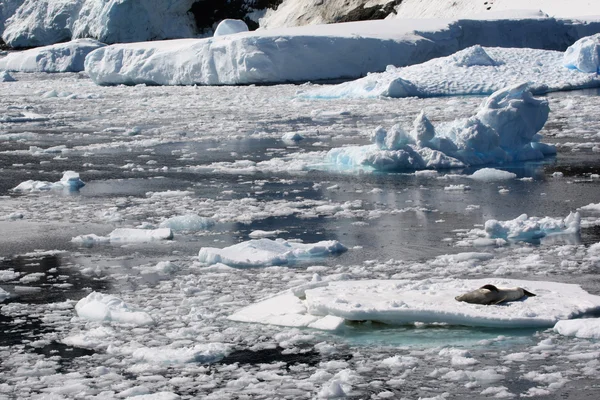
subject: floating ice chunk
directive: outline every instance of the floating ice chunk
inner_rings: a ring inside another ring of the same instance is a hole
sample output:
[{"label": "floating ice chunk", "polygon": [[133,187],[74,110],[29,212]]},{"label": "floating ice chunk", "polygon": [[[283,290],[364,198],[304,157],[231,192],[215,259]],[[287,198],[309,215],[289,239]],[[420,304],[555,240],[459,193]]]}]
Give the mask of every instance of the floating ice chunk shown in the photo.
[{"label": "floating ice chunk", "polygon": [[429,120],[426,116],[422,110],[414,121],[413,128],[411,134],[416,142],[419,146],[423,146],[434,138],[435,134],[435,129]]},{"label": "floating ice chunk", "polygon": [[[148,394],[142,394],[130,396],[126,398],[137,400],[177,400],[181,398],[180,396],[175,393],[166,391],[160,391],[160,392]],[[123,392],[119,393],[120,394]]]},{"label": "floating ice chunk", "polygon": [[6,71],[0,71],[0,82],[16,82],[16,79],[12,76]]},{"label": "floating ice chunk", "polygon": [[[300,298],[287,291],[261,302],[256,303],[238,311],[228,318],[238,321],[285,325],[290,321],[289,326],[307,326],[313,322],[312,318],[331,316],[357,321],[370,320],[390,324],[410,324],[415,322],[456,324],[460,325],[507,328],[526,327],[552,327],[558,320],[573,318],[583,314],[600,310],[600,297],[589,294],[578,285],[550,282],[496,279],[460,280],[435,280],[430,279],[422,281],[399,280],[337,281],[304,290],[305,298]],[[524,287],[537,295],[522,301],[509,302],[499,306],[488,306],[456,302],[455,296],[475,289],[486,284],[513,287]]]},{"label": "floating ice chunk", "polygon": [[9,298],[10,297],[10,293],[1,288],[0,289],[0,302],[1,302]]},{"label": "floating ice chunk", "polygon": [[236,19],[223,19],[218,25],[214,32],[214,37],[228,35],[249,31],[248,27],[244,21]]},{"label": "floating ice chunk", "polygon": [[73,171],[65,171],[60,181],[52,183],[52,182],[29,180],[21,183],[11,190],[18,192],[34,192],[65,189],[71,191],[77,191],[86,184],[80,179],[79,174]]},{"label": "floating ice chunk", "polygon": [[600,203],[594,204],[596,203],[590,203],[589,205],[583,206],[577,209],[580,210],[585,211],[600,212]]},{"label": "floating ice chunk", "polygon": [[160,223],[160,228],[170,228],[173,232],[186,231],[198,231],[205,230],[215,225],[215,221],[213,219],[199,216],[194,214],[189,214],[185,215],[172,217]]},{"label": "floating ice chunk", "polygon": [[95,40],[89,39],[77,39],[70,42],[35,48],[19,52],[10,53],[5,57],[0,59],[0,68],[9,71],[32,72],[79,72],[84,70],[84,60],[89,53],[106,45]]},{"label": "floating ice chunk", "polygon": [[572,235],[579,234],[581,219],[579,213],[570,213],[565,219],[556,219],[549,217],[540,218],[534,217],[529,218],[527,214],[523,214],[513,220],[504,221],[490,220],[485,222],[484,228],[487,238],[497,238],[515,241],[529,241],[539,239],[550,235],[561,234],[570,234]]},{"label": "floating ice chunk", "polygon": [[71,238],[71,242],[84,247],[91,247],[96,244],[106,243],[110,243],[110,238],[106,236],[99,236],[95,234],[87,234],[85,235],[81,235]]},{"label": "floating ice chunk", "polygon": [[563,63],[566,68],[579,70],[579,71],[587,73],[600,73],[600,34],[596,34],[596,35],[585,37],[578,40],[565,51],[563,59]]},{"label": "floating ice chunk", "polygon": [[304,139],[302,135],[297,132],[286,132],[286,133],[282,135],[281,140],[285,143],[289,143],[294,144]]},{"label": "floating ice chunk", "polygon": [[139,243],[173,239],[173,234],[172,230],[168,228],[150,229],[120,228],[113,230],[109,235],[109,239],[111,243]]},{"label": "floating ice chunk", "polygon": [[147,325],[155,323],[152,317],[146,312],[132,310],[127,304],[120,299],[114,296],[96,292],[92,292],[86,297],[82,299],[76,304],[75,309],[79,317],[93,321],[99,321],[114,322],[123,324],[140,325]]},{"label": "floating ice chunk", "polygon": [[246,241],[223,249],[204,247],[200,249],[199,256],[199,261],[209,264],[222,263],[230,266],[241,267],[256,267],[274,265],[282,265],[291,264],[299,260],[325,256],[346,251],[346,247],[337,241],[333,240],[308,244],[291,242],[281,239],[272,240],[263,238],[263,239]]},{"label": "floating ice chunk", "polygon": [[266,238],[271,237],[275,237],[281,233],[283,233],[287,231],[280,230],[268,231],[260,230],[256,230],[249,233],[249,237],[253,239]]},{"label": "floating ice chunk", "polygon": [[202,363],[206,364],[215,362],[221,359],[228,354],[230,350],[230,346],[222,343],[207,343],[205,344],[199,344],[189,348],[152,347],[143,347],[134,350],[132,355],[134,359],[155,364],[180,364],[192,362]]},{"label": "floating ice chunk", "polygon": [[553,328],[555,332],[565,336],[572,336],[580,338],[595,339],[600,339],[600,318],[583,318],[585,319],[567,320],[558,321]]},{"label": "floating ice chunk", "polygon": [[451,185],[444,187],[444,190],[447,191],[467,191],[471,190],[470,186],[462,184],[458,184],[456,185]]},{"label": "floating ice chunk", "polygon": [[458,52],[453,55],[452,58],[456,65],[461,67],[482,66],[495,66],[499,64],[491,58],[485,50],[484,48],[479,45],[475,45],[464,50]]},{"label": "floating ice chunk", "polygon": [[469,178],[480,181],[490,182],[515,179],[517,176],[516,174],[506,171],[490,168],[482,168],[473,173]]}]

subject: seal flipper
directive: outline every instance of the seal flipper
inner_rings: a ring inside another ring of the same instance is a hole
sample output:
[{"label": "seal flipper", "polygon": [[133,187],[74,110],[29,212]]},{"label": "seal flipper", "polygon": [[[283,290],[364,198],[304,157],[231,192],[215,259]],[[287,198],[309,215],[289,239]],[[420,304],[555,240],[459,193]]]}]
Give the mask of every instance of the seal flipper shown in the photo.
[{"label": "seal flipper", "polygon": [[503,302],[508,298],[506,296],[502,298],[495,301],[489,303],[489,305],[497,305]]},{"label": "seal flipper", "polygon": [[496,292],[499,292],[498,288],[495,286],[491,284],[487,284],[483,286],[479,289],[485,289]]},{"label": "seal flipper", "polygon": [[524,295],[528,296],[529,297],[535,297],[536,295],[524,289],[523,288]]}]

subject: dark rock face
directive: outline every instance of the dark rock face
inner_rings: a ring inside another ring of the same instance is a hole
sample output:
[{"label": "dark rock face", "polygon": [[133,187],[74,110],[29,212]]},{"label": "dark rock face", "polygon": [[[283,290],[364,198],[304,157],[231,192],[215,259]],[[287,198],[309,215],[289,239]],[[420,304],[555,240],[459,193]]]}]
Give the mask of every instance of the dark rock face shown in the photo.
[{"label": "dark rock face", "polygon": [[395,14],[395,7],[401,4],[403,0],[392,0],[386,4],[369,7],[364,8],[364,4],[350,11],[349,13],[335,21],[336,23],[347,22],[371,20],[377,20],[386,18],[389,15],[393,13]]},{"label": "dark rock face", "polygon": [[222,20],[227,18],[244,20],[251,31],[258,28],[258,23],[252,20],[247,16],[250,12],[269,8],[276,9],[281,4],[283,0],[231,0],[227,1],[217,0],[199,0],[193,3],[189,11],[194,17],[196,24],[199,33],[211,33],[214,25]]}]

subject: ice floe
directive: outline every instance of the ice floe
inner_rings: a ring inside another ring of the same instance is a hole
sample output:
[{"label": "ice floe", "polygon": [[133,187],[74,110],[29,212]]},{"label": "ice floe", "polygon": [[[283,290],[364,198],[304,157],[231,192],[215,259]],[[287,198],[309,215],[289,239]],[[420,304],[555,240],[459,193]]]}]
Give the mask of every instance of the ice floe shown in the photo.
[{"label": "ice floe", "polygon": [[559,234],[574,235],[579,234],[581,219],[579,213],[570,213],[565,219],[557,219],[549,217],[537,218],[539,217],[529,217],[525,213],[512,220],[505,221],[489,220],[485,222],[484,232],[488,238],[497,238],[515,241],[529,241],[539,239],[547,236]]},{"label": "ice floe", "polygon": [[72,238],[71,241],[76,244],[89,247],[98,244],[106,243],[117,244],[145,243],[164,240],[169,240],[173,239],[173,231],[169,228],[148,229],[126,228],[117,228],[111,232],[108,236],[100,236],[93,234],[80,235]]},{"label": "ice floe", "polygon": [[553,328],[555,332],[565,336],[572,336],[580,338],[595,339],[600,339],[600,318],[582,318],[584,319],[558,321]]},{"label": "ice floe", "polygon": [[595,74],[600,74],[600,33],[592,36],[581,38],[566,50],[563,61],[565,67],[586,73]]},{"label": "ice floe", "polygon": [[84,70],[84,60],[89,53],[105,45],[95,40],[89,39],[77,39],[70,42],[57,44],[16,52],[9,53],[6,57],[0,58],[0,70],[24,72],[47,72],[51,73],[64,72],[79,72]]},{"label": "ice floe", "polygon": [[96,292],[92,292],[86,297],[82,299],[76,304],[75,309],[79,317],[93,321],[117,322],[115,323],[138,325],[147,325],[155,323],[149,313],[134,310],[127,304],[120,299],[114,296]]},{"label": "ice floe", "polygon": [[[287,326],[310,326],[325,317],[336,317],[334,327],[339,328],[340,319],[351,321],[376,321],[388,324],[439,323],[458,325],[511,328],[540,327],[550,327],[560,320],[574,318],[600,309],[600,297],[589,294],[577,285],[552,282],[499,279],[471,280],[452,279],[444,280],[428,279],[423,281],[403,280],[378,280],[321,282],[315,287],[308,287],[300,291],[287,291],[239,310],[228,318],[235,321],[263,323]],[[462,303],[455,300],[456,296],[490,283],[498,286],[523,287],[535,293],[537,297],[530,297],[523,301],[514,301],[495,306]]]},{"label": "ice floe", "polygon": [[199,216],[195,214],[187,214],[169,218],[165,220],[160,223],[160,228],[170,228],[173,232],[188,231],[196,231],[205,230],[215,225],[215,221],[213,219]]},{"label": "ice floe", "polygon": [[336,240],[323,241],[314,243],[300,243],[278,239],[274,240],[263,238],[239,243],[222,249],[217,248],[205,247],[200,249],[198,258],[202,263],[213,264],[220,263],[236,267],[258,267],[274,265],[288,265],[302,260],[306,260],[343,252],[348,249]]},{"label": "ice floe", "polygon": [[491,182],[507,180],[515,179],[517,176],[516,174],[506,171],[490,168],[483,168],[478,170],[469,176],[472,179],[479,181]]},{"label": "ice floe", "polygon": [[549,115],[549,106],[546,100],[534,98],[527,84],[518,84],[496,91],[483,102],[475,115],[467,119],[460,119],[435,128],[423,113],[417,116],[411,130],[407,132],[400,124],[395,125],[387,132],[381,127],[375,129],[371,138],[374,144],[362,146],[350,146],[331,149],[327,154],[327,161],[341,169],[366,169],[386,171],[451,168],[495,163],[499,164],[517,161],[538,160],[557,152],[553,146],[541,143],[537,132],[542,129]]},{"label": "ice floe", "polygon": [[[548,48],[564,47],[565,36],[571,40],[598,32],[600,25],[595,22],[585,23],[547,18],[537,18],[524,20],[405,20],[400,23],[394,20],[366,21],[343,24],[317,25],[249,32],[203,39],[187,39],[120,44],[104,47],[93,52],[86,58],[85,70],[97,84],[107,85],[130,84],[175,85],[224,85],[262,83],[276,83],[359,77],[371,72],[385,70],[387,65],[402,66],[426,61],[437,56],[444,56],[480,42],[488,46]],[[485,74],[486,82],[502,81],[487,93],[514,81],[491,79],[489,74]],[[404,91],[404,83],[397,82],[397,90]],[[529,71],[540,66],[527,65],[524,69]],[[526,49],[521,56],[531,61]],[[524,74],[519,80],[527,79]]]},{"label": "ice floe", "polygon": [[[321,88],[300,92],[300,97],[313,98],[337,98],[410,97],[414,96],[425,97],[455,95],[479,95],[490,94],[502,88],[522,82],[529,82],[531,91],[535,94],[542,94],[555,91],[579,89],[600,86],[600,77],[595,74],[586,73],[563,66],[563,56],[573,58],[569,50],[565,53],[556,51],[518,48],[484,48],[480,46],[473,46],[446,57],[438,58],[420,64],[397,68],[390,65],[385,72],[370,74],[363,78],[333,86],[325,86]],[[580,41],[589,42],[591,38],[585,38]],[[583,72],[596,72],[587,70]]]},{"label": "ice floe", "polygon": [[85,184],[80,178],[79,174],[73,171],[65,171],[60,181],[53,182],[29,180],[21,183],[11,190],[18,192],[35,192],[65,189],[71,191],[77,191],[85,185]]}]

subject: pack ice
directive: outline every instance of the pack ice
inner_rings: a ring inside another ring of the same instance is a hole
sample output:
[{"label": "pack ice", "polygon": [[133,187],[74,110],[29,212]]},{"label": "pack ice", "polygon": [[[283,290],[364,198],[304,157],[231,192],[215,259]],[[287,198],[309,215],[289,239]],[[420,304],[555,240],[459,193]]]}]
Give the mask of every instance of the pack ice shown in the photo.
[{"label": "pack ice", "polygon": [[371,137],[373,144],[361,146],[351,146],[331,149],[327,154],[327,161],[343,170],[362,169],[388,171],[450,168],[488,164],[501,164],[519,161],[538,160],[556,153],[554,146],[540,143],[540,136],[536,134],[544,125],[550,112],[547,100],[534,98],[526,83],[507,87],[494,93],[483,102],[475,115],[470,118],[457,120],[435,128],[423,112],[417,116],[410,132],[397,124],[387,131],[381,127],[376,128]]},{"label": "pack ice", "polygon": [[24,181],[11,190],[17,192],[35,192],[65,189],[71,191],[77,191],[85,185],[85,184],[80,178],[79,174],[73,171],[65,171],[60,181],[56,182],[38,181],[32,180]]},{"label": "pack ice", "polygon": [[151,316],[146,312],[134,310],[122,300],[114,296],[96,292],[92,292],[86,297],[82,299],[76,304],[75,309],[79,317],[93,321],[100,321],[113,322],[125,324],[142,325],[154,324],[154,322]]},{"label": "pack ice", "polygon": [[108,236],[99,236],[95,234],[89,234],[72,237],[71,242],[83,246],[92,246],[101,243],[121,244],[144,243],[165,240],[169,240],[173,239],[173,231],[169,228],[147,229],[129,228],[117,228],[111,232]]},{"label": "pack ice", "polygon": [[[387,324],[440,323],[456,325],[507,328],[552,327],[557,321],[574,318],[600,309],[600,296],[591,295],[577,285],[552,282],[503,279],[455,279],[444,280],[428,279],[419,281],[409,280],[377,280],[320,282],[312,287],[288,290],[235,312],[228,319],[236,321],[322,329],[339,329],[345,321],[376,321]],[[486,284],[491,284],[501,287],[522,287],[537,295],[521,301],[514,301],[492,306],[465,303],[456,301],[455,296],[477,289]]]},{"label": "pack ice", "polygon": [[84,60],[89,53],[105,45],[93,39],[78,39],[70,42],[46,46],[27,50],[20,52],[13,52],[0,59],[0,70],[24,72],[47,72],[51,73],[66,72],[79,72],[84,70]]},{"label": "pack ice", "polygon": [[209,247],[204,247],[199,250],[199,261],[209,264],[221,263],[234,267],[256,267],[278,265],[288,265],[301,260],[322,257],[332,254],[341,253],[347,250],[345,246],[335,240],[322,241],[314,243],[301,243],[293,242],[282,239],[273,240],[264,238],[239,243],[222,249]]},{"label": "pack ice", "polygon": [[327,86],[301,93],[300,97],[315,98],[333,98],[414,97],[428,97],[454,95],[479,95],[490,94],[507,86],[522,82],[529,82],[531,91],[535,94],[542,94],[555,91],[580,89],[600,86],[600,78],[596,73],[598,66],[598,42],[600,35],[581,39],[565,52],[520,48],[506,48],[473,46],[446,57],[438,58],[419,64],[401,68],[389,66],[385,72],[372,74],[360,79],[332,86]]}]

